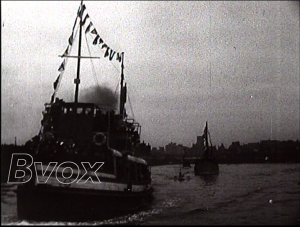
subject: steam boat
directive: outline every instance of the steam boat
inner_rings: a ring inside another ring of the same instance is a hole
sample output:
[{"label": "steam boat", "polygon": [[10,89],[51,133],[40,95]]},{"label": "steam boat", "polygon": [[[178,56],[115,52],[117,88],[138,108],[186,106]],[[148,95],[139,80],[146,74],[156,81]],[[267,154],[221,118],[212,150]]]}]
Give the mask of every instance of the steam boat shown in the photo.
[{"label": "steam boat", "polygon": [[[54,92],[49,103],[46,103],[39,134],[25,144],[26,151],[33,159],[30,165],[22,167],[25,175],[21,178],[16,191],[17,195],[17,210],[19,219],[80,221],[93,220],[108,218],[138,210],[152,201],[153,191],[151,184],[151,172],[146,160],[133,156],[140,142],[141,125],[133,119],[128,118],[125,107],[127,92],[126,82],[124,85],[124,53],[117,53],[108,47],[98,33],[88,15],[85,5],[81,2],[76,18],[72,33],[69,39],[68,47],[61,57],[63,61],[59,69],[59,75],[54,83]],[[119,111],[106,109],[94,102],[79,102],[78,94],[80,81],[80,65],[81,58],[88,58],[81,55],[81,37],[85,27],[85,33],[93,37],[93,45],[98,45],[102,49],[106,50],[104,58],[115,60],[121,64],[119,107]],[[75,87],[75,96],[73,102],[67,102],[56,97],[57,92],[66,64],[66,59],[77,58],[77,74],[74,81]],[[79,30],[78,56],[73,56],[69,54],[75,35],[75,27]]]},{"label": "steam boat", "polygon": [[194,174],[199,176],[204,175],[218,175],[219,173],[219,165],[213,153],[213,150],[210,135],[208,129],[207,121],[206,123],[203,135],[204,148],[204,152],[202,156],[199,158],[195,160],[194,170]]}]

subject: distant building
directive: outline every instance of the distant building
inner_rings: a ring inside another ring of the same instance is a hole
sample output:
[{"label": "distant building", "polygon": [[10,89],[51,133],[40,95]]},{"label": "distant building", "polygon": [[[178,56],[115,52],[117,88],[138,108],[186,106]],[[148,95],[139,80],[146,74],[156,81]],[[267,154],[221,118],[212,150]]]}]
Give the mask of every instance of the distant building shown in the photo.
[{"label": "distant building", "polygon": [[184,146],[180,144],[172,143],[172,142],[167,145],[166,145],[165,149],[166,147],[166,154],[169,154],[174,157],[174,156],[178,157],[182,157],[184,153],[184,149],[188,150],[189,148]]}]

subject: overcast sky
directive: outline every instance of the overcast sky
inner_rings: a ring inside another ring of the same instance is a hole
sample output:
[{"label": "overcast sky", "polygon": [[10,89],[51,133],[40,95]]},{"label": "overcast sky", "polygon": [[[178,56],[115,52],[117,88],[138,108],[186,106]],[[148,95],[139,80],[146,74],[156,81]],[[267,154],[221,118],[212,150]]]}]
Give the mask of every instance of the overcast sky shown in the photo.
[{"label": "overcast sky", "polygon": [[[277,1],[235,1],[213,2],[197,1],[121,1],[85,1],[86,9],[94,26],[107,45],[117,52],[124,52],[125,78],[128,88],[127,111],[130,116],[135,118],[142,126],[142,140],[155,147],[164,146],[171,142],[190,146],[196,142],[197,135],[201,135],[207,120],[213,144],[219,146],[222,142],[226,147],[235,141],[246,143],[270,139],[285,140],[299,140],[299,2]],[[53,91],[53,83],[58,75],[58,69],[63,59],[57,56],[64,53],[73,27],[80,1],[19,1],[1,1],[1,143],[13,143],[16,136],[18,144],[23,144],[39,132],[44,103],[49,102]],[[91,53],[101,58],[92,61],[84,59],[80,87],[84,90],[97,82],[118,91],[118,85],[120,78],[120,63],[104,58],[103,50],[92,44],[91,34],[87,33],[87,39]],[[73,101],[74,91],[73,80],[76,76],[76,62],[69,58],[57,96],[67,101]],[[86,40],[83,37],[83,55],[88,55]],[[77,55],[77,48],[74,43],[71,55]]]}]

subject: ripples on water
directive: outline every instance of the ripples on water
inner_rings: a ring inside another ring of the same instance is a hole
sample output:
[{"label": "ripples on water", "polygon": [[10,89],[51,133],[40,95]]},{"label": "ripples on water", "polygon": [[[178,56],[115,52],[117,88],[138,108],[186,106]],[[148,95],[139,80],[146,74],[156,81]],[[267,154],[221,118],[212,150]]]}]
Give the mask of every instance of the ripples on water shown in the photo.
[{"label": "ripples on water", "polygon": [[[25,220],[18,220],[16,208],[16,197],[13,191],[17,187],[5,184],[1,184],[1,218],[2,224],[9,225],[88,225],[117,224],[124,225],[128,224],[139,225],[251,225],[299,225],[300,211],[300,185],[299,164],[222,164],[220,167],[220,173],[217,177],[211,178],[194,176],[193,167],[188,169],[182,169],[186,180],[182,181],[175,180],[174,176],[179,174],[179,166],[175,165],[161,166],[152,167],[152,183],[155,190],[154,195],[155,199],[148,209],[129,215],[119,217],[103,221],[79,223],[61,222],[29,222]],[[190,180],[186,179],[190,176]]]}]

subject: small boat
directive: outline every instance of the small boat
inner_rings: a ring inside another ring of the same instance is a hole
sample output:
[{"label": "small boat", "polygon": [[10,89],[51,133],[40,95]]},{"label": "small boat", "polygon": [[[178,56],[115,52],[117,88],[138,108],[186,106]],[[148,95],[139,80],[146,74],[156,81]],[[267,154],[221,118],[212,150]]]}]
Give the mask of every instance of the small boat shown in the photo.
[{"label": "small boat", "polygon": [[208,126],[207,121],[206,123],[203,135],[204,149],[204,151],[203,156],[195,160],[194,170],[194,174],[197,175],[215,175],[219,174],[219,166],[218,162],[214,156],[212,146],[210,135],[208,130]]},{"label": "small boat", "polygon": [[183,181],[185,180],[184,175],[181,171],[181,167],[180,169],[179,174],[178,176],[174,176],[174,180]]},{"label": "small boat", "polygon": [[[61,57],[63,61],[59,68],[59,74],[53,85],[54,91],[50,102],[46,103],[40,130],[38,135],[26,143],[25,147],[28,154],[32,155],[34,163],[30,167],[31,173],[27,171],[24,177],[20,181],[17,188],[17,210],[19,219],[50,221],[58,220],[67,221],[91,221],[114,217],[136,211],[152,202],[154,189],[151,185],[151,169],[145,160],[134,156],[134,151],[140,143],[141,125],[127,116],[125,107],[127,92],[126,83],[124,86],[124,53],[118,53],[112,50],[101,38],[88,15],[85,4],[81,1],[71,36],[70,36],[67,49]],[[85,34],[93,38],[93,45],[101,47],[99,49],[105,52],[103,60],[116,60],[120,66],[120,85],[119,110],[108,109],[95,102],[80,102],[79,91],[80,80],[88,80],[80,75],[80,60],[89,56],[81,56],[81,40],[85,29]],[[67,58],[75,58],[77,62],[77,73],[74,81],[75,94],[73,103],[55,97],[65,69]],[[75,36],[75,27],[79,33],[78,56],[71,56],[70,52]]]}]

